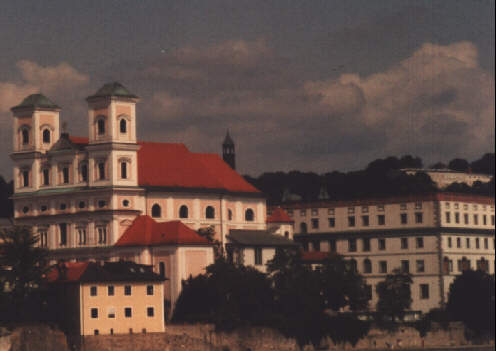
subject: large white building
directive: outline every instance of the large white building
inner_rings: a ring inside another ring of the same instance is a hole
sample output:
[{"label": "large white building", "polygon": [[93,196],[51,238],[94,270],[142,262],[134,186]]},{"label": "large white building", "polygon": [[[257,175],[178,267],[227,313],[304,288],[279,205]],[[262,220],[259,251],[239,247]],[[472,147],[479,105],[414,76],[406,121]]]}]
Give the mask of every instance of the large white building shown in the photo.
[{"label": "large white building", "polygon": [[482,268],[493,274],[495,263],[495,217],[494,198],[459,194],[437,193],[429,195],[350,201],[325,201],[310,203],[294,203],[281,205],[295,222],[295,240],[302,244],[305,251],[304,258],[315,263],[324,258],[328,252],[335,252],[344,256],[356,264],[356,269],[364,276],[371,287],[372,295],[371,308],[375,307],[377,300],[375,286],[397,267],[411,273],[413,278],[412,293],[412,310],[426,312],[447,302],[449,287],[454,278],[467,267]]},{"label": "large white building", "polygon": [[404,169],[400,169],[404,172],[409,175],[414,175],[418,173],[424,173],[428,175],[438,188],[443,189],[450,185],[454,183],[464,183],[470,186],[473,186],[475,182],[487,183],[491,181],[492,175],[467,172],[456,171],[448,169],[427,169],[407,168]]},{"label": "large white building", "polygon": [[170,279],[165,282],[165,297],[174,302],[181,288],[181,280],[201,272],[213,259],[212,245],[192,230],[213,226],[216,239],[224,245],[230,229],[258,230],[266,228],[266,204],[264,195],[248,183],[234,170],[234,146],[230,137],[223,150],[229,165],[216,154],[192,153],[182,144],[142,142],[137,140],[138,117],[135,112],[138,98],[119,83],[111,83],[105,85],[88,99],[88,137],[74,137],[60,131],[59,107],[41,94],[30,95],[17,106],[13,107],[13,143],[14,215],[15,223],[32,226],[40,236],[40,245],[49,249],[53,260],[82,261],[86,260],[115,261],[124,258],[143,264],[153,265],[155,270]]}]

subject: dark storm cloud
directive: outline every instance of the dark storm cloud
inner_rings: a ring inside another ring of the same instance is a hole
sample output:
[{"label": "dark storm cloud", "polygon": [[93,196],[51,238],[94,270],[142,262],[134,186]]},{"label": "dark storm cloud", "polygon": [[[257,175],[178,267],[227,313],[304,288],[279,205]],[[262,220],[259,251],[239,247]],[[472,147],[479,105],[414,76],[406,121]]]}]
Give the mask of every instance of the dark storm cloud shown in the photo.
[{"label": "dark storm cloud", "polygon": [[11,122],[10,108],[27,95],[40,90],[62,107],[61,118],[69,123],[69,132],[85,135],[87,128],[86,98],[107,81],[119,81],[142,98],[137,108],[139,138],[148,140],[182,142],[197,152],[218,152],[227,127],[235,139],[240,170],[253,175],[263,171],[297,169],[323,172],[335,169],[351,169],[363,167],[374,158],[409,153],[423,157],[427,161],[446,161],[455,157],[475,158],[494,148],[494,2],[417,1],[413,7],[409,1],[331,1],[249,2],[237,3],[217,1],[209,2],[181,2],[151,1],[146,3],[106,1],[68,6],[66,2],[56,1],[45,6],[32,5],[27,12],[22,4],[7,6],[0,16],[0,32],[6,50],[0,59],[0,139],[2,174],[10,174]]}]

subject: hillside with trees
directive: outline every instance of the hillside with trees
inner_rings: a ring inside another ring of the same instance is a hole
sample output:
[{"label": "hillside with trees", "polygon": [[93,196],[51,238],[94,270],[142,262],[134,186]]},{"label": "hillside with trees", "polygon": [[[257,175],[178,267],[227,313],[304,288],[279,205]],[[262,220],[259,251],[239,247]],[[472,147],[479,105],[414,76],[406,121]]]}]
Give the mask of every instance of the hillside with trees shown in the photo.
[{"label": "hillside with trees", "polygon": [[[296,171],[264,173],[258,177],[244,176],[248,181],[267,195],[269,204],[274,204],[286,201],[313,201],[321,199],[348,200],[371,197],[382,197],[431,193],[439,190],[428,175],[420,172],[414,175],[408,175],[400,170],[404,168],[424,168],[423,161],[418,157],[407,155],[399,158],[395,157],[389,157],[372,161],[362,170],[346,172],[335,171],[323,174]],[[483,184],[477,181],[472,187],[462,183],[455,183],[442,191],[457,192],[494,196],[494,167],[495,157],[494,153],[489,153],[472,162],[457,158],[450,161],[448,165],[438,162],[429,167],[435,169],[450,169],[456,171],[472,172],[493,175],[491,183]]]}]

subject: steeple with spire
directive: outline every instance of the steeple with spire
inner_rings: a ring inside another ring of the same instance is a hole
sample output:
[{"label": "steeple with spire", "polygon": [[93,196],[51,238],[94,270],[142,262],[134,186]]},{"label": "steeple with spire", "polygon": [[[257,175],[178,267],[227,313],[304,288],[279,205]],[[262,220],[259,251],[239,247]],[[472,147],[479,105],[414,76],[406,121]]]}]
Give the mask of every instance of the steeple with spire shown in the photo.
[{"label": "steeple with spire", "polygon": [[233,141],[229,133],[229,130],[227,130],[226,135],[224,141],[222,145],[223,157],[224,162],[226,162],[234,171],[235,169],[235,146]]}]

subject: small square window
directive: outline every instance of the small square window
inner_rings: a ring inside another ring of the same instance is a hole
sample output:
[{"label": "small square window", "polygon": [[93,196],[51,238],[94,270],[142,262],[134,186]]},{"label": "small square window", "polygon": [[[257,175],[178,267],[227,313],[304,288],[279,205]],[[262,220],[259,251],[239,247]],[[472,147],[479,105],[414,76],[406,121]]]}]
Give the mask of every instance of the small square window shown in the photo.
[{"label": "small square window", "polygon": [[124,309],[125,315],[126,318],[131,318],[132,316],[132,308],[130,307],[127,307]]},{"label": "small square window", "polygon": [[423,223],[423,213],[419,212],[418,212],[416,213],[415,214],[415,222],[418,224]]},{"label": "small square window", "polygon": [[425,272],[425,269],[424,260],[417,260],[416,263],[416,269],[417,273],[421,273]]},{"label": "small square window", "polygon": [[378,225],[385,225],[385,215],[379,215],[377,216],[378,220]]},{"label": "small square window", "polygon": [[379,272],[382,273],[387,273],[387,261],[380,261],[379,264]]},{"label": "small square window", "polygon": [[313,229],[318,229],[319,227],[319,219],[317,218],[312,218],[311,220],[311,224]]},{"label": "small square window", "polygon": [[353,207],[348,207],[348,214],[354,214],[355,212],[355,208]]},{"label": "small square window", "polygon": [[416,248],[423,248],[424,246],[424,242],[423,237],[417,237],[416,240]]},{"label": "small square window", "polygon": [[384,239],[378,239],[378,249],[381,250],[386,250],[386,240]]},{"label": "small square window", "polygon": [[153,285],[147,285],[147,295],[153,295],[154,293],[154,289]]},{"label": "small square window", "polygon": [[379,205],[378,204],[377,209],[379,212],[383,212],[384,210],[384,205]]},{"label": "small square window", "polygon": [[108,288],[108,296],[113,296],[114,294],[114,287],[113,285],[109,285]]},{"label": "small square window", "polygon": [[349,239],[348,242],[348,251],[351,252],[356,252],[357,250],[357,248],[356,239]]},{"label": "small square window", "polygon": [[328,211],[328,215],[335,215],[335,209],[333,208],[329,208]]},{"label": "small square window", "polygon": [[420,284],[420,298],[423,299],[429,299],[429,285],[427,284]]},{"label": "small square window", "polygon": [[408,249],[408,238],[401,238],[401,249]]},{"label": "small square window", "polygon": [[300,211],[300,216],[305,217],[306,215],[306,211],[307,210],[303,209],[301,210]]},{"label": "small square window", "polygon": [[258,247],[256,248],[255,249],[255,265],[262,265],[262,248]]},{"label": "small square window", "polygon": [[98,308],[91,308],[91,318],[98,318]]},{"label": "small square window", "polygon": [[108,318],[115,318],[115,308],[111,307],[108,310]]},{"label": "small square window", "polygon": [[154,308],[152,307],[148,307],[147,310],[147,316],[149,317],[153,317],[154,315]]},{"label": "small square window", "polygon": [[409,273],[410,269],[409,271],[409,260],[401,260],[401,271],[405,273]]},{"label": "small square window", "polygon": [[97,296],[97,286],[91,286],[90,289],[90,296]]},{"label": "small square window", "polygon": [[362,206],[361,210],[363,214],[364,213],[368,213],[369,211],[369,210],[368,206]]},{"label": "small square window", "polygon": [[363,241],[363,251],[370,251],[371,247],[370,243],[370,239],[368,238],[364,238]]},{"label": "small square window", "polygon": [[402,213],[401,212],[400,217],[401,224],[407,224],[408,222],[408,218],[407,213]]},{"label": "small square window", "polygon": [[317,216],[318,214],[318,209],[315,209],[315,208],[311,210],[312,217],[313,216]]},{"label": "small square window", "polygon": [[127,296],[131,296],[132,292],[132,287],[129,285],[125,285],[124,288],[124,295]]},{"label": "small square window", "polygon": [[452,246],[452,239],[453,238],[449,237],[448,236],[447,241],[448,248],[451,248]]},{"label": "small square window", "polygon": [[422,209],[422,202],[416,202],[415,205],[415,209]]},{"label": "small square window", "polygon": [[329,227],[335,227],[335,219],[336,218],[332,217],[328,219],[329,223]]}]

